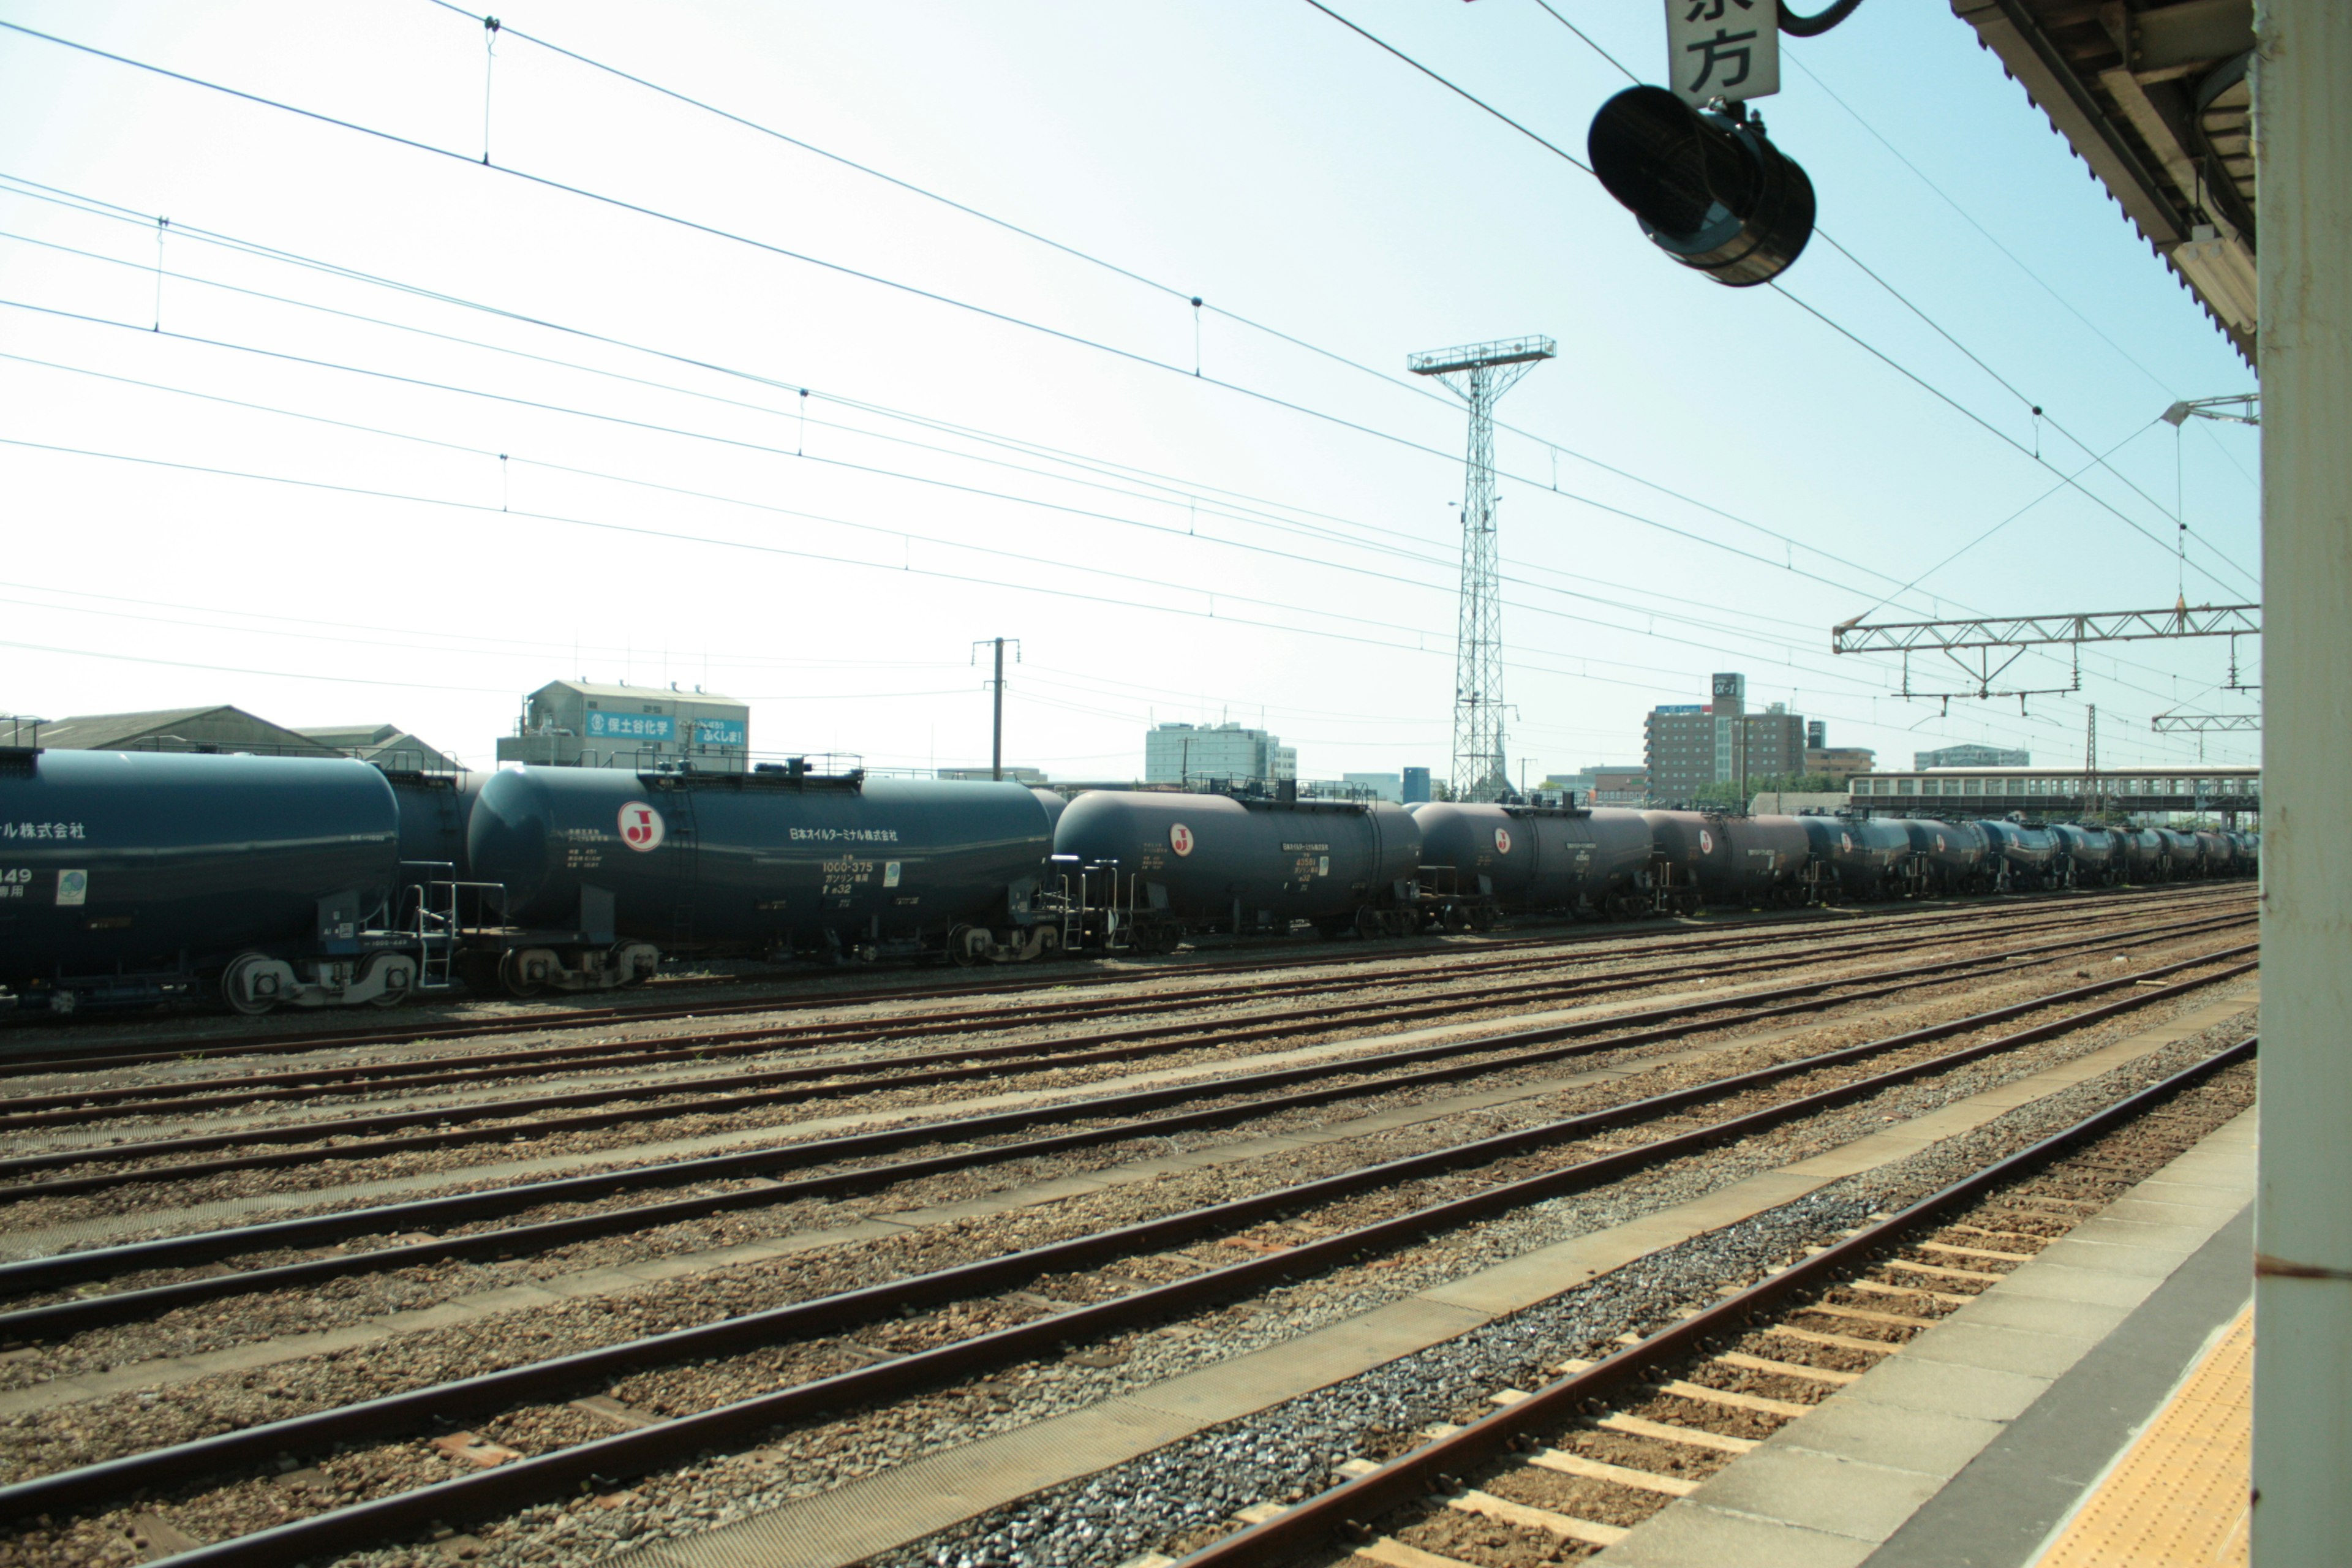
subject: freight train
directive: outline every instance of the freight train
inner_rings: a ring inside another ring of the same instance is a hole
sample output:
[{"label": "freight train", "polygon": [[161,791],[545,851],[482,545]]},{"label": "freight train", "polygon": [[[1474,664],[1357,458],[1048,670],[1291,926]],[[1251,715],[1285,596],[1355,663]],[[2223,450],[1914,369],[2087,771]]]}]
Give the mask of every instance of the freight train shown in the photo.
[{"label": "freight train", "polygon": [[1068,952],[1163,953],[1193,933],[1282,932],[1303,921],[1328,937],[1473,930],[1532,913],[1602,919],[2252,874],[2259,847],[2252,835],[1981,821],[1727,815],[1446,803],[1396,805],[1159,791],[1087,791],[1071,801],[1016,784],[880,779],[787,763],[726,773],[530,767],[458,775],[391,772],[354,760],[60,751],[0,747],[0,984],[22,1005],[65,1012],[88,1004],[207,998],[250,1015],[282,1006],[383,1005],[459,987],[519,994],[600,992],[639,983],[675,959],[1028,961]]}]

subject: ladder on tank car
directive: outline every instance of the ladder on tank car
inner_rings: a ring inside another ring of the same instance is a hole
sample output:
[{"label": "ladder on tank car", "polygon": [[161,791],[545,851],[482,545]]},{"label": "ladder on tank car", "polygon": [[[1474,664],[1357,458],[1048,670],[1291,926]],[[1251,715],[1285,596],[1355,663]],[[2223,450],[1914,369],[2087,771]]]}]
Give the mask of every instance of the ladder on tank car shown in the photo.
[{"label": "ladder on tank car", "polygon": [[507,924],[506,892],[503,883],[458,880],[454,862],[403,862],[399,863],[402,873],[447,873],[441,877],[425,875],[407,883],[397,929],[415,940],[418,953],[420,991],[449,990],[458,985],[457,963],[467,924],[464,918],[466,895],[472,894],[477,925],[486,923],[481,918],[494,900],[499,926]]}]

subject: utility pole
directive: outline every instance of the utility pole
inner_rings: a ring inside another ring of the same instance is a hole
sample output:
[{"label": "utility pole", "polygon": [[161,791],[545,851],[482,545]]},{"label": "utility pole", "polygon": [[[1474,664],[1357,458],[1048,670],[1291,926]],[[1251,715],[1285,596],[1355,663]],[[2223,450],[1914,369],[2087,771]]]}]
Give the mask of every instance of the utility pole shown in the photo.
[{"label": "utility pole", "polygon": [[2095,795],[2097,775],[2096,736],[2096,705],[2091,703],[2087,706],[2085,769],[2081,794],[2082,815],[2086,820],[2095,816],[2097,810]]},{"label": "utility pole", "polygon": [[1016,663],[1020,657],[1020,639],[1001,637],[976,640],[973,645],[975,663],[979,648],[993,647],[993,678],[989,683],[993,692],[993,708],[992,735],[992,778],[997,781],[1003,780],[1003,742],[1005,649],[1009,641],[1014,646]]},{"label": "utility pole", "polygon": [[1407,368],[1413,374],[1434,377],[1465,402],[1470,412],[1465,494],[1461,520],[1463,533],[1454,735],[1453,795],[1457,800],[1494,802],[1511,789],[1505,742],[1501,660],[1499,568],[1496,532],[1496,490],[1493,460],[1493,405],[1533,364],[1555,356],[1556,344],[1549,337],[1529,336],[1411,354]]}]

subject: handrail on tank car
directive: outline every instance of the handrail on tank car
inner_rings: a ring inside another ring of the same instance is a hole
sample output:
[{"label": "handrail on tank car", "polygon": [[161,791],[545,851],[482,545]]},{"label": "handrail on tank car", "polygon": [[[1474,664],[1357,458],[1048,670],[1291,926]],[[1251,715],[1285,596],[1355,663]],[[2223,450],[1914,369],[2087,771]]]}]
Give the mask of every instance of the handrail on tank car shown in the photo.
[{"label": "handrail on tank car", "polygon": [[463,894],[469,889],[475,892],[476,927],[495,894],[500,928],[510,923],[507,889],[502,882],[459,880],[454,861],[399,861],[403,873],[445,871],[446,878],[426,876],[404,881],[401,916],[394,928],[414,936],[418,947],[421,990],[446,990],[457,985],[455,962],[467,927],[463,919]]}]

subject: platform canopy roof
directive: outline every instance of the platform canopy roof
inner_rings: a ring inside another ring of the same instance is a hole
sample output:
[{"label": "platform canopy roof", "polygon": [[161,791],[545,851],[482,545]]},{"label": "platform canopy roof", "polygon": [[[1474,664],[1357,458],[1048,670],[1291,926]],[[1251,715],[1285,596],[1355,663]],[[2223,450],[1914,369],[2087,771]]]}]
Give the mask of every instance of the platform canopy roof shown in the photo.
[{"label": "platform canopy roof", "polygon": [[2191,290],[2250,364],[2254,361],[2258,305],[2255,284],[2256,231],[2250,73],[2254,42],[2252,0],[1950,0],[1954,14],[1969,25],[2105,186],[2142,235]]}]

